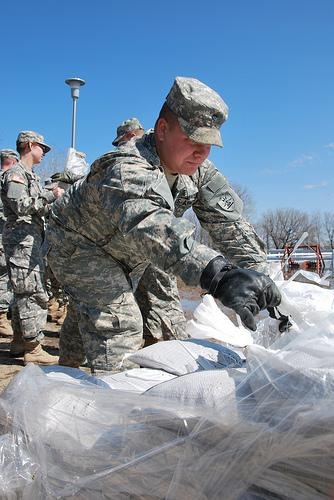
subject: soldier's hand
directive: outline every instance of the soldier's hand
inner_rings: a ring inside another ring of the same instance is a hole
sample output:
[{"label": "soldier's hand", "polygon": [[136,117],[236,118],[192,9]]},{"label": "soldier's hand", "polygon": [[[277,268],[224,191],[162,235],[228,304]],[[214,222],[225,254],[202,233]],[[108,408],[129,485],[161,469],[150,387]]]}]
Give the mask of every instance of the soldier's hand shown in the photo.
[{"label": "soldier's hand", "polygon": [[52,192],[56,198],[56,199],[62,196],[65,191],[65,190],[57,186],[52,189]]},{"label": "soldier's hand", "polygon": [[280,292],[274,282],[266,275],[253,270],[238,268],[226,263],[224,257],[215,257],[208,265],[202,273],[201,282],[201,286],[218,299],[226,306],[234,310],[240,317],[245,326],[254,331],[256,330],[256,325],[254,317],[263,309],[279,305],[281,298]]},{"label": "soldier's hand", "polygon": [[53,181],[54,182],[63,182],[71,184],[73,183],[73,180],[70,172],[66,171],[62,172],[60,172],[54,173],[51,177],[51,178]]}]

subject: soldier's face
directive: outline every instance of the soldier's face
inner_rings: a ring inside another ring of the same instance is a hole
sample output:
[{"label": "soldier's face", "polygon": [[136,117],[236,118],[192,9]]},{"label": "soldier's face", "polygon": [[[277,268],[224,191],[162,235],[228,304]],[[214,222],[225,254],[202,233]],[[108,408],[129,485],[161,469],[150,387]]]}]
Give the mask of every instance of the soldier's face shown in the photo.
[{"label": "soldier's face", "polygon": [[13,165],[17,163],[17,159],[13,157],[9,157],[2,160],[1,165],[1,170],[6,171],[10,169]]},{"label": "soldier's face", "polygon": [[162,118],[160,121],[162,121],[160,129],[158,127],[158,151],[161,162],[171,173],[176,173],[188,175],[194,174],[199,166],[208,156],[212,145],[204,144],[200,144],[193,141],[184,133],[177,122],[171,124]]},{"label": "soldier's face", "polygon": [[39,164],[42,160],[45,153],[44,150],[43,146],[38,143],[33,143],[31,149],[33,157],[33,160],[34,164]]}]

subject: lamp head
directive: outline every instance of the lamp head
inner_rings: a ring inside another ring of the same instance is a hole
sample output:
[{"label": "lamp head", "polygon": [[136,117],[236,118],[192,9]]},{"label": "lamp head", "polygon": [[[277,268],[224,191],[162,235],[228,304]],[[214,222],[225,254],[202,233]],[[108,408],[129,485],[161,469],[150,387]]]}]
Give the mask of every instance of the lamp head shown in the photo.
[{"label": "lamp head", "polygon": [[69,85],[71,89],[71,94],[72,98],[79,98],[79,88],[85,84],[85,82],[83,79],[75,77],[64,80],[66,81],[64,82]]}]

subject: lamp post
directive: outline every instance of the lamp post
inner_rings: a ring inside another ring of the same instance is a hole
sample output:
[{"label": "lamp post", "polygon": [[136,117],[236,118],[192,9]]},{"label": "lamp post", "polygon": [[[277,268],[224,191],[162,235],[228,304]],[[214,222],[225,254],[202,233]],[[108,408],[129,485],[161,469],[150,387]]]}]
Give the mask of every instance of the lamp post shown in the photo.
[{"label": "lamp post", "polygon": [[74,77],[65,80],[65,83],[69,85],[71,89],[71,96],[73,100],[72,123],[72,136],[71,147],[75,149],[75,145],[76,123],[76,104],[79,97],[80,89],[80,87],[84,85],[85,81],[80,78]]}]

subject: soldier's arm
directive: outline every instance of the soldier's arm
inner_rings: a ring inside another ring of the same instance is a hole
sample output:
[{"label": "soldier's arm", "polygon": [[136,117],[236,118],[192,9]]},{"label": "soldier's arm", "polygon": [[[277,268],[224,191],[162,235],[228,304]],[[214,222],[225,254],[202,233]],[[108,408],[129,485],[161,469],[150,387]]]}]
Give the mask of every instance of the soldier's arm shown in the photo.
[{"label": "soldier's arm", "polygon": [[34,197],[30,196],[27,181],[23,176],[16,172],[11,172],[9,171],[4,181],[3,192],[6,199],[6,203],[11,211],[20,216],[24,216],[36,214],[43,216],[48,212],[48,204],[55,200],[55,196],[51,191],[43,190],[40,195]]},{"label": "soldier's arm", "polygon": [[218,252],[196,242],[194,236],[195,226],[187,220],[175,217],[173,213],[173,199],[164,174],[155,168],[138,163],[128,164],[122,162],[118,172],[114,169],[112,178],[102,184],[101,208],[115,228],[109,242],[103,246],[103,250],[132,269],[144,262],[150,262],[157,267],[169,273],[180,276],[189,285],[198,285],[202,272],[209,262],[218,255]]},{"label": "soldier's arm", "polygon": [[64,182],[68,184],[72,184],[78,180],[83,178],[86,175],[78,174],[77,174],[71,171],[66,171],[62,172],[58,172],[51,175],[51,178],[53,182]]},{"label": "soldier's arm", "polygon": [[267,257],[265,249],[265,245],[252,226],[242,215],[243,205],[242,201],[229,184],[227,180],[214,166],[211,162],[206,161],[199,171],[198,184],[199,194],[196,202],[193,207],[202,227],[208,231],[211,237],[213,244],[213,248],[224,255],[234,264],[244,268],[251,268],[263,272],[268,272],[268,266],[266,260]]}]

